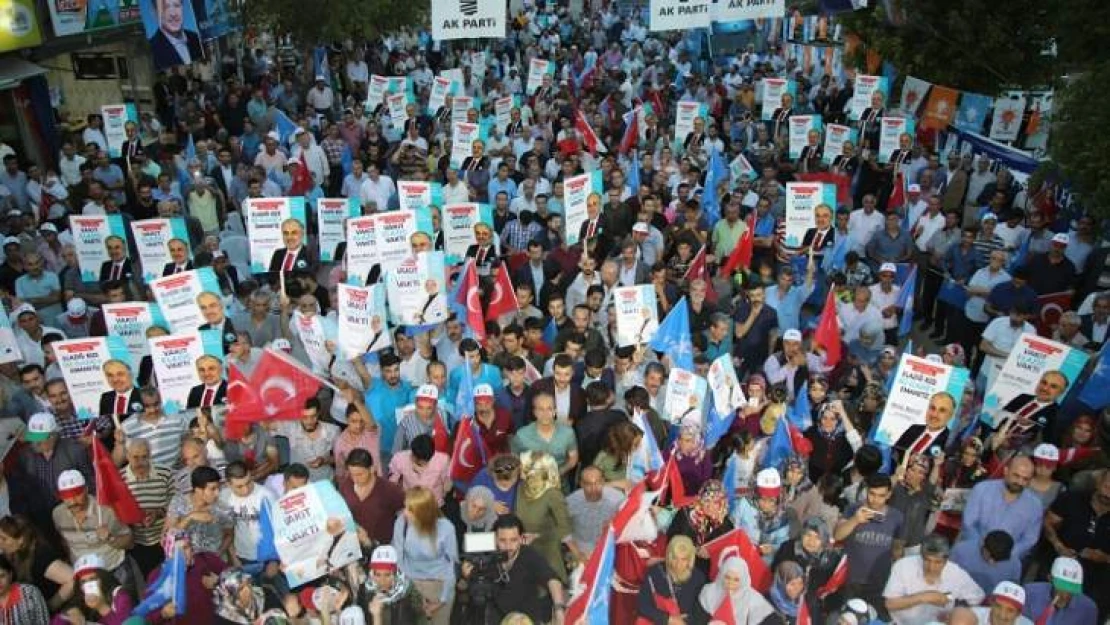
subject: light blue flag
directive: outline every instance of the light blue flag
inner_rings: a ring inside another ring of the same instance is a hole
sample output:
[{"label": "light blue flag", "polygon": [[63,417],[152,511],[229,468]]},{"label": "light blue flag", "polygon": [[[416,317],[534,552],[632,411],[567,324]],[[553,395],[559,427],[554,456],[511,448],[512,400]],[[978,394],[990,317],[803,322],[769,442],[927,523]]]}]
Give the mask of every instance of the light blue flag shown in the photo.
[{"label": "light blue flag", "polygon": [[837,233],[833,248],[824,254],[821,267],[824,272],[828,274],[841,269],[846,265],[846,255],[848,251],[848,238]]},{"label": "light blue flag", "polygon": [[786,418],[778,418],[775,429],[771,437],[769,438],[763,460],[763,468],[771,467],[781,471],[785,462],[793,453],[793,447]]},{"label": "light blue flag", "polygon": [[811,406],[808,394],[808,382],[804,382],[800,389],[797,391],[794,402],[792,403],[787,415],[790,421],[799,431],[804,432],[812,425]]},{"label": "light blue flag", "polygon": [[196,158],[196,151],[195,142],[193,137],[191,133],[188,136],[184,151],[185,158],[187,162],[192,160]]},{"label": "light blue flag", "polygon": [[725,491],[730,512],[734,509],[734,505],[737,499],[736,487],[738,464],[739,460],[734,455],[730,455],[726,464],[726,468],[722,477],[722,481]]},{"label": "light blue flag", "polygon": [[706,174],[705,187],[703,191],[703,206],[706,212],[707,221],[711,227],[720,220],[721,210],[717,187],[720,182],[728,176],[728,169],[715,145],[710,148],[710,155]]},{"label": "light blue flag", "polygon": [[913,319],[914,291],[916,286],[917,270],[915,266],[910,272],[908,277],[901,287],[895,306],[896,307],[902,309],[902,316],[899,327],[899,337],[905,337],[909,335],[912,330]]},{"label": "light blue flag", "polygon": [[723,414],[718,410],[710,393],[709,411],[708,409],[704,437],[704,446],[707,448],[713,448],[717,443],[729,430],[735,418],[735,411],[729,411]]},{"label": "light blue flag", "polygon": [[993,100],[988,96],[965,92],[961,92],[960,103],[955,121],[955,125],[958,130],[966,132],[982,133],[987,116],[993,105]]},{"label": "light blue flag", "polygon": [[183,548],[178,544],[171,559],[163,563],[159,575],[153,584],[148,587],[150,591],[140,604],[133,610],[133,614],[142,617],[159,610],[169,603],[173,601],[178,617],[186,612],[186,560]]},{"label": "light blue flag", "polygon": [[1077,398],[1082,403],[1095,410],[1099,410],[1110,404],[1110,352],[1106,348],[1107,342],[1099,352],[1095,366]]},{"label": "light blue flag", "polygon": [[286,145],[298,126],[281,110],[275,108],[275,123],[276,129],[281,138],[281,144]]},{"label": "light blue flag", "polygon": [[649,344],[652,350],[669,355],[674,366],[689,371],[694,371],[692,341],[690,331],[689,313],[686,298],[682,297],[659,326],[655,335]]},{"label": "light blue flag", "polygon": [[474,398],[474,385],[473,374],[469,364],[464,364],[463,371],[456,394],[455,400],[455,413],[460,420],[465,417],[473,417],[475,413]]},{"label": "light blue flag", "polygon": [[553,317],[545,328],[542,336],[544,341],[549,348],[553,348],[558,335],[558,328]]},{"label": "light blue flag", "polygon": [[642,185],[640,171],[639,161],[637,152],[633,151],[631,158],[632,163],[630,168],[626,177],[626,183],[632,196],[637,196]]},{"label": "light blue flag", "polygon": [[1030,236],[1026,235],[1021,244],[1015,252],[1008,266],[1008,272],[1012,274],[1013,272],[1024,264],[1029,255],[1030,247]]}]

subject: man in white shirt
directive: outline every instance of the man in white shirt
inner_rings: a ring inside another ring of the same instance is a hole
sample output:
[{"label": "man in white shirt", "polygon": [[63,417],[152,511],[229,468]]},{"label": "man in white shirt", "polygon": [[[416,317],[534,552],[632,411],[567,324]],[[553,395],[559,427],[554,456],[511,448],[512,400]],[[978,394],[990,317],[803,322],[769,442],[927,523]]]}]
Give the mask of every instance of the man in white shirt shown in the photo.
[{"label": "man in white shirt", "polygon": [[71,187],[81,182],[81,176],[80,167],[87,161],[84,157],[76,153],[76,149],[73,143],[68,141],[63,144],[61,154],[59,158],[59,173],[64,183],[67,187]]},{"label": "man in white shirt", "polygon": [[322,115],[329,116],[335,100],[333,90],[327,86],[325,76],[321,75],[316,75],[314,88],[309,90],[305,100],[307,105],[313,108],[317,114]]},{"label": "man in white shirt", "polygon": [[261,530],[259,521],[263,505],[275,505],[277,498],[274,493],[254,481],[245,464],[239,460],[229,463],[225,471],[226,485],[220,492],[220,502],[229,512],[234,522],[232,547],[229,552],[231,566],[247,566],[256,561],[258,546],[261,540]]},{"label": "man in white shirt", "polygon": [[850,343],[859,338],[860,329],[870,321],[882,326],[883,320],[880,311],[871,301],[872,294],[869,288],[861,285],[855,289],[852,303],[838,303],[837,312],[845,343]]},{"label": "man in white shirt", "polygon": [[573,311],[576,306],[585,302],[587,292],[590,286],[602,284],[600,275],[596,270],[596,260],[588,254],[583,254],[579,262],[580,271],[568,288],[566,295],[566,308]]},{"label": "man in white shirt", "polygon": [[852,211],[849,217],[849,250],[863,255],[867,246],[875,232],[883,228],[885,222],[883,213],[876,209],[876,199],[874,195],[870,194],[863,197],[863,207]]},{"label": "man in white shirt", "polygon": [[294,132],[295,143],[292,150],[291,160],[304,162],[317,185],[326,185],[329,179],[330,168],[327,158],[322,148],[313,141],[313,136],[302,128],[297,128]]},{"label": "man in white shirt", "polygon": [[83,143],[87,146],[94,143],[102,150],[108,150],[109,147],[106,136],[103,130],[103,120],[100,114],[93,113],[87,116],[87,127],[83,130],[82,135]]},{"label": "man in white shirt", "polygon": [[509,210],[513,214],[519,216],[522,211],[526,210],[535,213],[536,211],[535,188],[535,181],[531,179],[525,179],[521,184],[521,193],[510,202]]},{"label": "man in white shirt", "polygon": [[362,183],[359,195],[362,206],[366,209],[372,207],[377,211],[384,211],[388,209],[390,199],[396,194],[396,187],[392,179],[381,174],[376,164],[371,163],[368,168],[368,179]]},{"label": "man in white shirt", "polygon": [[963,568],[949,560],[949,546],[947,539],[935,534],[927,537],[922,543],[920,555],[906,556],[894,563],[883,593],[885,605],[896,625],[922,625],[939,620],[941,614],[953,608],[958,600],[970,605],[980,605],[986,594]]},{"label": "man in white shirt", "polygon": [[1022,334],[1028,333],[1033,334],[1037,333],[1035,327],[1026,321],[1033,314],[1026,302],[1017,302],[1011,309],[1008,315],[997,317],[988,324],[979,343],[979,349],[986,355],[980,371],[980,380],[986,380],[982,388],[989,388],[998,373]]},{"label": "man in white shirt", "polygon": [[897,340],[896,332],[899,325],[899,311],[896,306],[901,290],[894,282],[897,272],[896,266],[892,263],[883,263],[879,272],[879,281],[869,287],[871,294],[871,304],[877,308],[881,315],[887,344],[895,344]]},{"label": "man in white shirt", "polygon": [[1013,251],[1019,248],[1024,240],[1029,235],[1029,230],[1023,225],[1024,213],[1018,208],[1014,208],[1005,213],[1003,222],[997,225],[995,229],[995,234],[1003,239],[1007,251]]}]

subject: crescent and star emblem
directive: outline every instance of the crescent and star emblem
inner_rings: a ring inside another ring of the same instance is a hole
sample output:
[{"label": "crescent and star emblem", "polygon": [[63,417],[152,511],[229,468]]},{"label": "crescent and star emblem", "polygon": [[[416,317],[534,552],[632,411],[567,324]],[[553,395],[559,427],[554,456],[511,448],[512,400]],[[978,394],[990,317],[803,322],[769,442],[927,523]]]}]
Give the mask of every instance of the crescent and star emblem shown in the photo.
[{"label": "crescent and star emblem", "polygon": [[[265,398],[269,389],[276,389],[281,391],[284,395],[284,401],[288,401],[292,399],[296,396],[296,390],[291,380],[285,377],[271,377],[264,382],[259,390],[259,394],[260,398]],[[267,415],[271,416],[275,414],[280,410],[279,406],[272,403],[266,403],[263,408]]]}]

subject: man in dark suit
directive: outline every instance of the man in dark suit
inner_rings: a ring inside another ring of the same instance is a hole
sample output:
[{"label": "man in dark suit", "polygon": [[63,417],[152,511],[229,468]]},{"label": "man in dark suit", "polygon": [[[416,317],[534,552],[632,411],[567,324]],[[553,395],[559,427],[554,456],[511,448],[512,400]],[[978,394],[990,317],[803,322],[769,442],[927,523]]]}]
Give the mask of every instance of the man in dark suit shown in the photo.
[{"label": "man in dark suit", "polygon": [[232,152],[228,147],[222,147],[217,151],[218,164],[207,173],[208,177],[212,178],[216,186],[221,192],[225,198],[230,197],[229,192],[236,175],[236,167]]},{"label": "man in dark suit", "polygon": [[931,455],[943,451],[948,435],[947,426],[954,413],[955,407],[955,400],[948,392],[939,392],[930,397],[924,424],[915,424],[906,429],[893,446],[896,461],[900,464],[906,461],[908,456],[924,454]]},{"label": "man in dark suit", "polygon": [[133,167],[138,167],[140,158],[146,156],[141,140],[139,136],[137,124],[131,121],[125,122],[126,139],[120,149],[122,164],[125,175],[129,177],[132,175]]},{"label": "man in dark suit", "polygon": [[561,423],[572,424],[579,416],[584,414],[586,409],[586,401],[585,392],[580,386],[572,383],[575,373],[575,364],[571,356],[562,353],[555,356],[553,364],[553,375],[536,381],[531,387],[527,401],[528,409],[525,416],[526,423],[531,423],[534,419],[531,408],[534,400],[537,395],[545,394],[555,398],[556,420]]},{"label": "man in dark suit", "polygon": [[237,340],[236,331],[231,321],[226,317],[223,302],[218,294],[206,291],[199,294],[196,299],[197,304],[205,323],[198,328],[202,331],[215,330],[219,333],[226,354],[231,344]]},{"label": "man in dark suit", "polygon": [[119,280],[130,282],[133,278],[133,270],[131,261],[126,254],[127,249],[125,240],[121,237],[116,235],[110,235],[104,240],[109,259],[103,262],[100,269],[99,282],[103,283],[110,280]]},{"label": "man in dark suit", "polygon": [[1068,389],[1069,382],[1062,372],[1055,370],[1043,372],[1033,394],[1024,393],[1016,396],[1006,404],[996,417],[994,435],[998,437],[995,442],[995,448],[1016,450],[1035,439],[1038,433],[1042,431],[1046,433],[1048,440],[1054,440],[1055,428],[1058,411],[1058,401]]},{"label": "man in dark suit", "polygon": [[1110,295],[1100,294],[1095,297],[1092,306],[1092,314],[1080,316],[1080,331],[1088,340],[1087,349],[1098,350],[1106,340],[1110,330]]},{"label": "man in dark suit", "polygon": [[528,261],[518,268],[511,278],[514,285],[527,284],[532,288],[532,292],[537,295],[537,305],[541,310],[545,310],[550,289],[558,287],[551,281],[560,272],[556,262],[546,258],[542,244],[538,241],[534,240],[528,243],[527,249]]},{"label": "man in dark suit", "polygon": [[618,281],[621,286],[630,286],[649,283],[651,270],[638,256],[638,246],[632,238],[628,236],[621,244],[618,265]]},{"label": "man in dark suit", "polygon": [[194,363],[201,383],[191,388],[187,398],[186,408],[193,409],[200,407],[209,407],[226,403],[226,398],[228,382],[222,378],[222,364],[217,357],[210,355],[203,355]]},{"label": "man in dark suit", "polygon": [[157,11],[158,29],[149,39],[156,69],[162,69],[178,65],[189,64],[205,57],[199,34],[184,28],[185,18],[185,0],[153,0]]},{"label": "man in dark suit", "polygon": [[288,218],[281,225],[281,230],[284,247],[276,249],[272,254],[269,265],[269,272],[275,276],[280,272],[287,274],[293,271],[313,271],[312,260],[305,244],[304,227],[299,221],[293,218]]},{"label": "man in dark suit", "polygon": [[187,243],[180,239],[174,238],[169,240],[167,245],[171,258],[171,262],[165,264],[161,274],[163,277],[180,273],[194,269],[194,265],[189,258],[189,252]]},{"label": "man in dark suit", "polygon": [[143,408],[139,391],[135,386],[133,376],[129,366],[122,361],[113,359],[104,363],[102,368],[107,384],[112,390],[102,393],[99,402],[99,416],[117,416],[122,418],[135,413],[141,412]]},{"label": "man in dark suit", "polygon": [[820,204],[814,208],[815,222],[815,227],[807,230],[803,239],[799,254],[806,254],[812,248],[816,263],[819,264],[826,250],[831,249],[835,242],[836,231],[833,227],[833,213],[832,208],[825,204]]},{"label": "man in dark suit", "polygon": [[606,230],[601,213],[601,195],[592,192],[587,199],[587,218],[579,227],[579,241],[584,252],[593,257],[599,265],[604,262],[613,244],[610,234]]}]

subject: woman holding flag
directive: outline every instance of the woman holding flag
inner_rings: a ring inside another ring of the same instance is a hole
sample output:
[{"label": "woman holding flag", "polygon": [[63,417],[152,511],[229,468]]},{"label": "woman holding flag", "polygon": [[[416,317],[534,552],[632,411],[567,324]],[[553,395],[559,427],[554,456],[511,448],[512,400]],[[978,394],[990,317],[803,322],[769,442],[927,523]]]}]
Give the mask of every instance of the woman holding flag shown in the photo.
[{"label": "woman holding flag", "polygon": [[777,616],[773,607],[761,594],[752,587],[748,566],[740,557],[732,556],[725,559],[721,566],[716,579],[701,590],[698,597],[698,607],[710,616],[711,622],[732,625],[758,625],[774,623]]}]

